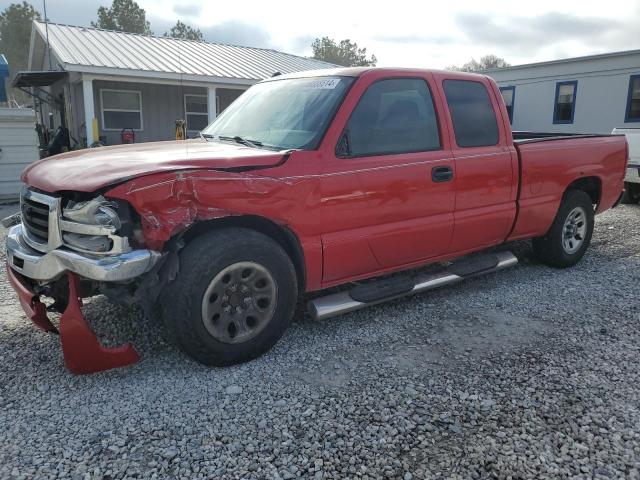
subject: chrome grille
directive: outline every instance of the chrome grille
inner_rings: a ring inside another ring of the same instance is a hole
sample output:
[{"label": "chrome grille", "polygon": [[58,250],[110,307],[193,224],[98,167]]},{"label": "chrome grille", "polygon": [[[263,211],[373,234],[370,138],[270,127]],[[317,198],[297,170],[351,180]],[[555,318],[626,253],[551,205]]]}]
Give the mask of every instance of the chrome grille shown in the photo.
[{"label": "chrome grille", "polygon": [[33,248],[40,251],[45,252],[58,248],[62,243],[59,230],[60,202],[59,198],[40,193],[29,189],[24,189],[21,195],[21,204],[22,224],[24,228],[24,238],[26,243]]},{"label": "chrome grille", "polygon": [[50,210],[48,205],[35,201],[32,199],[23,198],[21,205],[23,224],[29,235],[36,241],[44,244],[48,243],[49,237],[49,214]]},{"label": "chrome grille", "polygon": [[[38,192],[28,188],[24,188],[21,195],[21,207],[24,242],[34,249],[44,253],[54,250],[62,246],[84,253],[94,255],[108,255],[129,252],[131,248],[127,237],[117,235],[117,227],[75,222],[63,217],[62,204],[62,198]],[[110,245],[108,250],[102,251],[86,250],[82,247],[69,241],[63,242],[63,232],[65,236],[82,235],[90,237],[95,236],[104,236]]]}]

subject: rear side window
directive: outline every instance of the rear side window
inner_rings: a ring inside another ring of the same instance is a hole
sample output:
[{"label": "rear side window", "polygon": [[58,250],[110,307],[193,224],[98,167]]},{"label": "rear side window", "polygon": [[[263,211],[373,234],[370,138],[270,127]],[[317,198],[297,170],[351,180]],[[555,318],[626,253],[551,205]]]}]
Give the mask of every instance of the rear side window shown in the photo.
[{"label": "rear side window", "polygon": [[461,147],[470,147],[491,146],[498,144],[499,134],[495,113],[486,88],[482,83],[474,81],[458,80],[444,80],[444,89],[447,102],[452,119],[457,145]]},{"label": "rear side window", "polygon": [[510,123],[512,124],[513,122],[514,103],[515,97],[515,86],[510,86],[508,87],[500,87],[500,91],[504,101],[507,110]]},{"label": "rear side window", "polygon": [[365,156],[437,150],[441,148],[436,113],[431,95],[425,79],[392,79],[379,81],[369,86],[360,99],[349,120],[336,152],[338,156]]}]

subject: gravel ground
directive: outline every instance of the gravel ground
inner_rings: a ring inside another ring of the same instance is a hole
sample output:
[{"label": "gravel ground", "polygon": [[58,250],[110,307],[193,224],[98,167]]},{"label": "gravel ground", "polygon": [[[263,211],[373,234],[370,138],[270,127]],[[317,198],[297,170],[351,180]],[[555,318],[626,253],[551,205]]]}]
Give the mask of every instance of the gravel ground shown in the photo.
[{"label": "gravel ground", "polygon": [[204,368],[163,341],[154,320],[143,320],[137,311],[111,305],[100,296],[84,306],[88,318],[102,339],[112,344],[132,340],[144,357],[135,366],[89,376],[73,376],[64,369],[58,337],[37,331],[25,319],[3,273],[0,284],[0,478],[347,478],[640,478],[640,328],[640,269],[640,206],[623,206],[598,217],[591,251],[577,267],[559,272],[532,262],[528,243],[513,245],[522,265],[451,287],[318,323],[300,317],[272,352],[255,361],[226,369]]}]

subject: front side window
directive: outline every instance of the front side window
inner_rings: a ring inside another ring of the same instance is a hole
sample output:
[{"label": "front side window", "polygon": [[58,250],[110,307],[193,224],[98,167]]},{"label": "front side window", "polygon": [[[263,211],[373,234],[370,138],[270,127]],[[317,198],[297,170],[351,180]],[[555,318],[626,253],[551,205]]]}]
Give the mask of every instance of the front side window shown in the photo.
[{"label": "front side window", "polygon": [[497,144],[499,140],[499,132],[495,112],[486,87],[481,82],[464,80],[445,80],[443,86],[453,125],[457,146],[462,147],[471,147],[492,146]]},{"label": "front side window", "polygon": [[338,156],[348,156],[353,157],[404,153],[437,150],[441,148],[437,118],[432,98],[426,81],[422,79],[405,78],[407,79],[392,79],[379,81],[369,86],[360,99],[349,120],[337,149]]},{"label": "front side window", "polygon": [[507,87],[500,87],[500,91],[502,95],[508,114],[510,123],[513,124],[514,101],[515,97],[515,86],[511,86]]},{"label": "front side window", "polygon": [[122,90],[100,89],[102,116],[102,125],[104,130],[121,130],[125,128],[129,128],[135,130],[143,130],[141,93],[138,91]]},{"label": "front side window", "polygon": [[208,124],[208,99],[207,95],[201,95],[185,94],[185,114],[187,126],[187,131],[190,136],[204,129]]},{"label": "front side window", "polygon": [[577,86],[577,81],[571,81],[567,82],[560,82],[556,84],[556,88],[554,112],[553,124],[573,123],[574,117]]},{"label": "front side window", "polygon": [[640,122],[640,75],[635,75],[630,77],[630,80],[628,96],[627,106],[625,118],[625,122]]},{"label": "front side window", "polygon": [[258,141],[264,148],[313,150],[317,148],[346,92],[355,79],[351,77],[332,77],[328,76],[272,80],[257,84],[246,91],[235,101],[210,125],[201,132],[206,136],[210,136],[214,139],[241,137],[256,144]]}]

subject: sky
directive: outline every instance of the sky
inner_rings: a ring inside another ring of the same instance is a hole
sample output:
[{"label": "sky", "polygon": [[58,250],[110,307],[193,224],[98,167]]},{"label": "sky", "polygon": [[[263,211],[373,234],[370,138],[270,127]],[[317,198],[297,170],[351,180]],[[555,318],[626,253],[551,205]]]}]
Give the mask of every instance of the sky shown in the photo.
[{"label": "sky", "polygon": [[[379,66],[439,68],[461,64],[489,53],[502,57],[512,65],[623,50],[640,49],[640,0],[581,1],[571,0],[504,1],[492,0],[417,1],[399,0],[381,2],[375,1],[324,0],[320,2],[264,0],[209,1],[201,0],[138,0],[138,4],[145,9],[153,32],[160,36],[179,20],[202,30],[206,41],[270,48],[304,56],[311,56],[311,44],[314,38],[328,36],[337,40],[348,38],[377,56]],[[110,0],[47,0],[47,13],[51,22],[88,26],[96,18],[98,5],[110,6]],[[32,5],[42,11],[42,0],[31,0]],[[13,3],[8,0],[0,0],[0,10]]]}]

